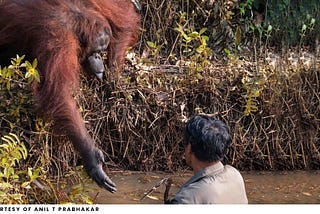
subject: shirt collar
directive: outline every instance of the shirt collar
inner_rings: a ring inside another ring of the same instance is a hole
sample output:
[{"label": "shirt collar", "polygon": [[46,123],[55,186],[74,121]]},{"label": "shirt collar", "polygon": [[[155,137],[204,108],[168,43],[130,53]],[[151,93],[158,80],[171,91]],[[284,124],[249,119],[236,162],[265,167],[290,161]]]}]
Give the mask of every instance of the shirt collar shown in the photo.
[{"label": "shirt collar", "polygon": [[198,172],[187,181],[182,187],[186,186],[192,183],[202,179],[203,177],[212,176],[217,174],[223,171],[224,166],[220,161],[215,164],[207,167],[203,169]]}]

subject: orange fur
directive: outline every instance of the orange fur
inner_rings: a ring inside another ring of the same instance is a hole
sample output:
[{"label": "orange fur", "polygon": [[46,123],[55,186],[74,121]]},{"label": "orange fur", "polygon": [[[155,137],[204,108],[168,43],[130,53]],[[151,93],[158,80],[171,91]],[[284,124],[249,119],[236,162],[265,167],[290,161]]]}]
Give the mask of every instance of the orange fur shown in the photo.
[{"label": "orange fur", "polygon": [[79,73],[82,69],[82,64],[88,55],[94,40],[102,29],[106,29],[111,39],[108,50],[108,65],[111,70],[120,69],[124,61],[126,49],[137,41],[140,18],[130,0],[13,0],[6,0],[0,4],[0,64],[3,64],[16,54],[27,56],[29,60],[38,59],[38,68],[40,75],[40,84],[34,86],[34,92],[38,113],[48,115],[54,120],[56,125],[68,135],[81,156],[89,161],[88,171],[95,167],[101,157],[93,157],[97,154],[93,139],[89,136],[75,102],[72,97],[73,90],[79,88]]}]

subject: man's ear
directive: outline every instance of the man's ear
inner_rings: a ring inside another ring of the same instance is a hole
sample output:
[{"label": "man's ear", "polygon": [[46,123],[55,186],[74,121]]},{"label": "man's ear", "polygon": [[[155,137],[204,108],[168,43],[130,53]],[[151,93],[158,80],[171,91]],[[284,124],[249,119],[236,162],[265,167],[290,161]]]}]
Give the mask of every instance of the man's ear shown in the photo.
[{"label": "man's ear", "polygon": [[192,150],[190,142],[186,147],[185,149],[187,153],[191,155],[193,153]]}]

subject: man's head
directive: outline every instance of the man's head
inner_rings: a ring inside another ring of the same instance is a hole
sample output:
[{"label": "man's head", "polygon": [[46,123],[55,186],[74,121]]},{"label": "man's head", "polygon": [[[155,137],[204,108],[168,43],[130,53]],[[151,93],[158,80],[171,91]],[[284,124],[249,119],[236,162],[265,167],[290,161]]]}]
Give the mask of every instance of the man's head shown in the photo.
[{"label": "man's head", "polygon": [[230,143],[229,129],[227,125],[221,121],[205,115],[198,115],[191,118],[187,123],[185,127],[185,141],[186,145],[190,144],[192,152],[199,161],[206,162],[214,162],[218,161],[223,160],[225,154]]}]

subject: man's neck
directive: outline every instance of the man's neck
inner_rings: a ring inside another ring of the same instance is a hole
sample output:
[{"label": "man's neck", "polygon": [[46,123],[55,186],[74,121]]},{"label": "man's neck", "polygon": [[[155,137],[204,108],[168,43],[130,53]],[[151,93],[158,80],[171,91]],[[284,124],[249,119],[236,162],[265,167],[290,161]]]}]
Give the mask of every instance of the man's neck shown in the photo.
[{"label": "man's neck", "polygon": [[193,163],[193,166],[192,166],[194,174],[195,174],[200,171],[207,167],[217,164],[220,161],[210,162],[204,162],[197,160],[196,159]]}]

